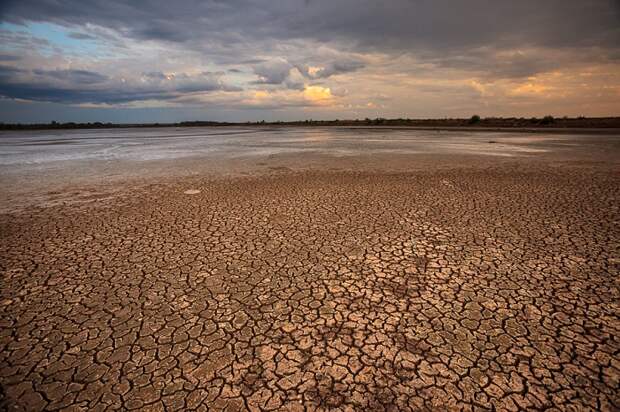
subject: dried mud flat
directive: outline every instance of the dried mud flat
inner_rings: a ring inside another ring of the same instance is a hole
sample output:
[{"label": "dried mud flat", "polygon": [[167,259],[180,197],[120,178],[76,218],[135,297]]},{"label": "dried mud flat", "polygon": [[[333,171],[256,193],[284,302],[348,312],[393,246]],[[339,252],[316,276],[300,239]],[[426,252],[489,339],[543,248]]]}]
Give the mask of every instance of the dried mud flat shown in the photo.
[{"label": "dried mud flat", "polygon": [[620,297],[618,276],[620,267],[620,181],[617,169],[608,164],[550,166],[517,162],[509,165],[398,173],[344,172],[288,172],[230,179],[185,178],[163,184],[144,185],[100,201],[28,209],[0,215],[0,265],[2,272],[0,311],[0,375],[2,408],[21,410],[395,410],[495,409],[618,410],[620,406]]}]

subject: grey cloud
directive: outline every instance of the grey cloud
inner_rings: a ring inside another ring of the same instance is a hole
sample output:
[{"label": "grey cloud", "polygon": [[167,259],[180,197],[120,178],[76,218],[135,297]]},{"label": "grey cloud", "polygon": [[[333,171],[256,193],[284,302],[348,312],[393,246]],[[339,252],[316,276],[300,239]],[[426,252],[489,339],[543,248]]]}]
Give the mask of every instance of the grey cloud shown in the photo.
[{"label": "grey cloud", "polygon": [[180,30],[178,24],[174,22],[168,23],[164,23],[155,21],[150,23],[150,25],[130,30],[130,33],[137,38],[144,39],[155,39],[157,40],[181,43],[186,41],[193,37],[192,33],[184,30]]},{"label": "grey cloud", "polygon": [[109,79],[108,77],[99,73],[85,70],[48,70],[34,69],[33,72],[35,75],[54,78],[55,79],[66,81],[72,83],[83,85],[101,83]]},{"label": "grey cloud", "polygon": [[92,40],[97,38],[93,36],[85,33],[77,32],[71,32],[70,34],[69,32],[69,37],[74,39],[81,40]]},{"label": "grey cloud", "polygon": [[437,55],[433,53],[424,53],[416,57],[426,65],[431,64],[433,68],[425,70],[446,69],[454,69],[466,71],[477,77],[484,79],[520,79],[555,70],[567,69],[576,65],[595,62],[600,63],[614,62],[620,54],[614,56],[614,52],[606,52],[596,48],[580,49],[575,57],[575,51],[568,49],[541,49],[508,51],[492,47],[486,47],[480,49],[468,50],[461,53],[454,53],[442,55]]},{"label": "grey cloud", "polygon": [[258,65],[253,68],[254,72],[260,79],[255,84],[270,84],[274,85],[283,83],[289,76],[290,70],[294,67],[289,62],[279,59],[280,60],[275,60]]},{"label": "grey cloud", "polygon": [[241,40],[278,39],[311,39],[330,42],[342,40],[360,48],[395,49],[402,50],[439,48],[446,49],[478,47],[487,43],[516,44],[532,44],[555,47],[603,45],[611,47],[620,43],[619,4],[616,0],[549,0],[542,2],[535,0],[474,0],[464,1],[442,0],[391,0],[387,2],[366,0],[302,1],[276,2],[269,0],[200,1],[196,0],[176,1],[172,8],[166,0],[152,0],[146,8],[142,3],[114,0],[5,0],[0,7],[0,15],[4,21],[22,22],[27,20],[48,21],[69,25],[78,25],[89,22],[116,29],[136,38],[200,44],[201,40],[225,33],[230,41],[238,38],[232,34],[241,34]]},{"label": "grey cloud", "polygon": [[344,61],[340,62],[335,62],[328,65],[317,73],[317,77],[324,78],[328,77],[335,74],[345,73],[352,72],[356,71],[364,67],[364,63],[360,61]]},{"label": "grey cloud", "polygon": [[0,96],[8,98],[16,98],[28,100],[69,104],[81,104],[85,103],[104,104],[119,104],[149,100],[171,101],[182,97],[183,93],[194,92],[208,92],[222,90],[221,86],[215,84],[209,85],[180,87],[174,90],[156,89],[125,88],[103,89],[91,89],[60,87],[43,84],[15,83],[11,84],[0,83]]},{"label": "grey cloud", "polygon": [[[11,31],[0,28],[0,44],[4,47],[9,47],[16,52],[22,53],[50,46],[50,42],[45,39],[34,37],[28,33]],[[0,22],[2,22],[1,18]]]},{"label": "grey cloud", "polygon": [[311,65],[303,63],[294,64],[282,59],[275,59],[253,67],[253,71],[260,78],[253,84],[283,85],[290,89],[302,90],[304,86],[303,81],[291,79],[291,70],[296,69],[304,76],[309,79],[325,79],[333,75],[356,71],[364,67],[364,63],[358,60],[345,59],[332,61],[325,61],[320,57],[315,59],[320,68],[316,71],[310,70]]},{"label": "grey cloud", "polygon": [[249,59],[245,59],[238,61],[239,64],[248,65],[253,65],[263,63],[267,61],[268,60],[262,59],[253,58]]},{"label": "grey cloud", "polygon": [[156,71],[154,72],[143,72],[142,75],[143,76],[147,78],[162,80],[165,80],[167,75],[162,72]]},{"label": "grey cloud", "polygon": [[[378,2],[370,0],[341,0],[327,2],[311,1],[303,16],[296,17],[289,26],[293,33],[302,36],[313,36],[322,40],[328,40],[335,37],[345,38],[364,48],[406,50],[429,49],[456,50],[462,48],[472,48],[490,44],[499,44],[507,46],[537,45],[543,47],[563,47],[605,45],[612,47],[618,44],[620,33],[617,16],[612,12],[620,4],[615,0],[547,0],[543,2],[532,0],[511,1],[507,0],[472,0],[464,1],[442,0],[402,0],[386,2]],[[312,25],[303,24],[302,20],[318,22]]]},{"label": "grey cloud", "polygon": [[192,76],[182,73],[169,80],[163,73],[155,72],[143,74],[147,81],[129,80],[121,81],[93,72],[85,70],[44,70],[36,69],[31,71],[23,70],[7,66],[0,66],[0,96],[7,98],[18,98],[28,100],[71,104],[94,103],[117,104],[148,100],[172,101],[180,98],[185,94],[219,91],[240,91],[238,87],[227,85],[217,77],[204,73],[197,76]]},{"label": "grey cloud", "polygon": [[310,72],[310,65],[299,65],[297,66],[301,73],[305,75],[306,77],[314,79],[322,79],[327,78],[333,75],[353,72],[363,68],[365,64],[358,60],[343,60],[341,61],[335,61],[324,63],[319,63],[320,69],[315,72]]},{"label": "grey cloud", "polygon": [[0,65],[0,77],[4,77],[11,76],[15,74],[23,72],[23,70],[18,68],[12,67],[13,66]]},{"label": "grey cloud", "polygon": [[51,85],[20,83],[14,83],[12,84],[0,84],[0,96],[8,98],[18,98],[27,100],[70,104],[93,103],[118,104],[152,99],[163,100],[167,100],[177,97],[173,94],[160,91],[129,91],[121,89],[117,90],[90,90],[71,88],[56,87]]},{"label": "grey cloud", "polygon": [[8,54],[0,53],[0,61],[6,61],[4,62],[13,61],[17,61],[21,59],[21,56],[10,54]]},{"label": "grey cloud", "polygon": [[420,60],[426,64],[432,64],[432,69],[426,70],[447,69],[454,69],[472,72],[473,75],[498,79],[507,78],[522,78],[534,75],[541,72],[545,72],[557,67],[563,63],[556,60],[541,58],[541,56],[529,55],[517,52],[511,55],[496,56],[498,50],[492,49],[490,50],[471,50],[466,53],[455,53],[442,56],[428,55],[419,56]]},{"label": "grey cloud", "polygon": [[[293,63],[301,56],[310,57],[316,52],[308,46],[320,42],[344,53],[376,51],[390,55],[409,53],[433,60],[440,66],[453,64],[459,68],[477,70],[487,64],[488,74],[503,73],[510,75],[511,67],[493,61],[492,56],[478,54],[480,61],[472,57],[481,48],[503,49],[514,48],[562,48],[574,50],[573,58],[580,61],[583,48],[596,47],[601,48],[600,59],[609,59],[618,54],[620,39],[620,3],[616,0],[516,0],[392,0],[385,2],[373,0],[294,0],[283,2],[267,0],[177,0],[172,8],[167,0],[151,0],[147,8],[141,3],[122,0],[5,0],[0,3],[0,20],[9,22],[44,21],[75,27],[88,23],[115,30],[126,38],[170,42],[210,57],[215,63],[252,65],[259,78],[258,83],[275,85],[284,83],[288,76],[286,64],[276,62],[267,56],[280,56]],[[304,67],[310,60],[306,58],[295,64],[308,78],[323,78],[360,69],[364,63],[357,61],[319,61],[314,64],[324,69],[311,76]],[[515,71],[525,74],[542,70],[553,62],[541,55],[541,63],[514,58]],[[16,44],[11,39],[5,44]],[[74,32],[76,36],[87,35]]]},{"label": "grey cloud", "polygon": [[305,84],[302,82],[289,79],[283,84],[285,85],[287,89],[300,91],[305,89]]}]

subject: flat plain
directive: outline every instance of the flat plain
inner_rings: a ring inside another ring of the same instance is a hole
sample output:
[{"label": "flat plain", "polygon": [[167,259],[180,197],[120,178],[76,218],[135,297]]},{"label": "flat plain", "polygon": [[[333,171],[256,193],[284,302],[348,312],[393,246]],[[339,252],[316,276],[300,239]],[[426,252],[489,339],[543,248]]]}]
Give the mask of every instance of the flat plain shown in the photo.
[{"label": "flat plain", "polygon": [[620,409],[620,137],[615,135],[531,138],[523,134],[515,150],[493,156],[494,147],[511,144],[508,137],[481,135],[482,153],[466,152],[463,147],[437,153],[355,152],[342,157],[323,153],[272,152],[216,163],[208,173],[199,159],[176,159],[174,173],[117,176],[113,179],[57,182],[30,172],[4,178],[5,199],[0,217],[0,378],[2,407],[12,410],[447,410],[616,410]]}]

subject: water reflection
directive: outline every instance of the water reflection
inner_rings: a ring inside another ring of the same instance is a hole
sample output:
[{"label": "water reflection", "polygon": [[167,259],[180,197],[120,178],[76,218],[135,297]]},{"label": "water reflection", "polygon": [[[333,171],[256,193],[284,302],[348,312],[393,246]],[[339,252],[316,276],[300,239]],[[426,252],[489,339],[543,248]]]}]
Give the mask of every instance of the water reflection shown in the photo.
[{"label": "water reflection", "polygon": [[526,135],[514,133],[444,132],[416,130],[333,128],[168,128],[164,129],[127,129],[60,131],[8,132],[0,133],[0,166],[26,167],[30,166],[43,167],[47,164],[62,162],[87,161],[92,162],[128,161],[132,162],[193,157],[215,157],[219,159],[312,151],[330,155],[343,156],[378,153],[473,154],[492,156],[512,156],[544,152],[568,143],[571,137],[552,135]]}]

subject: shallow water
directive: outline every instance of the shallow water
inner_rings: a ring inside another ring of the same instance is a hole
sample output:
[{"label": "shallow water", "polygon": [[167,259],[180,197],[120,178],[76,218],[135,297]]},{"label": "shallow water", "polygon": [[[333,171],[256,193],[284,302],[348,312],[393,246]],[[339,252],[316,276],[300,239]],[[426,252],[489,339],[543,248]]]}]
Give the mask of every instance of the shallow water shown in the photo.
[{"label": "shallow water", "polygon": [[0,132],[0,167],[35,169],[58,166],[53,163],[63,162],[68,167],[73,162],[86,161],[95,162],[124,161],[139,162],[201,156],[223,158],[231,158],[243,156],[266,156],[280,153],[317,152],[339,156],[379,153],[437,153],[478,154],[494,156],[509,156],[551,150],[554,143],[570,140],[570,136],[546,135],[527,135],[512,133],[472,132],[446,132],[414,130],[333,128],[178,128],[36,131]]},{"label": "shallow water", "polygon": [[295,166],[304,167],[304,161],[311,155],[327,156],[333,158],[353,158],[357,156],[381,156],[388,159],[394,155],[441,155],[480,156],[491,159],[534,156],[583,148],[597,140],[594,136],[569,134],[449,131],[437,131],[405,129],[333,127],[329,128],[262,128],[203,127],[199,128],[143,128],[0,132],[0,179],[4,184],[22,181],[29,183],[44,180],[51,176],[75,178],[79,177],[102,178],[145,175],[166,166],[166,173],[181,170],[192,173],[207,170],[209,165],[227,165],[232,172],[240,161],[255,162],[280,156],[298,156]]}]

